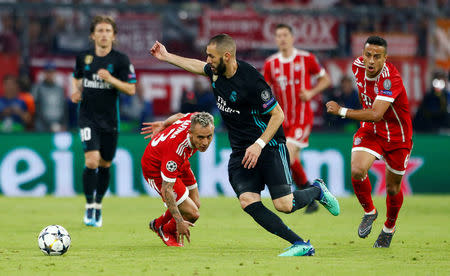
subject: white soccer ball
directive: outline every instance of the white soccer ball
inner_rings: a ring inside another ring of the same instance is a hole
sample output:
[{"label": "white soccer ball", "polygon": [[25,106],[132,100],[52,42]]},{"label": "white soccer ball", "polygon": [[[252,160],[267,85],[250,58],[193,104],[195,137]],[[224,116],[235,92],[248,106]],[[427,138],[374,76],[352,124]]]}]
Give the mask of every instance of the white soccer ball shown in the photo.
[{"label": "white soccer ball", "polygon": [[71,243],[71,238],[67,230],[63,227],[59,225],[49,225],[43,229],[40,233],[38,237],[38,244],[41,251],[46,255],[61,255],[68,251]]}]

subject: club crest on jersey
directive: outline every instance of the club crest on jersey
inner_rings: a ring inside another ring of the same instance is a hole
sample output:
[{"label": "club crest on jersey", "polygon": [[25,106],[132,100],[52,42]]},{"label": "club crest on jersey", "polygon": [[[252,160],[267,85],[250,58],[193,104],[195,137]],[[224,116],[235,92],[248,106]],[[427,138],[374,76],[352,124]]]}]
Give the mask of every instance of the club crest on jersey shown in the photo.
[{"label": "club crest on jersey", "polygon": [[93,60],[93,56],[91,55],[87,55],[86,54],[85,59],[84,61],[86,65],[91,64]]},{"label": "club crest on jersey", "polygon": [[270,92],[267,90],[263,90],[261,93],[261,99],[265,102],[267,102],[271,97]]},{"label": "club crest on jersey", "polygon": [[383,82],[383,86],[385,90],[389,90],[391,89],[391,85],[392,85],[390,80],[388,79],[387,79]]},{"label": "club crest on jersey", "polygon": [[362,139],[360,137],[356,137],[358,138],[355,138],[354,144],[357,145],[361,144]]},{"label": "club crest on jersey", "polygon": [[177,166],[176,162],[172,161],[168,161],[166,165],[166,169],[170,172],[174,172],[177,168]]},{"label": "club crest on jersey", "polygon": [[237,95],[236,91],[232,91],[229,98],[231,102],[236,102],[237,100]]},{"label": "club crest on jersey", "polygon": [[111,73],[115,72],[114,71],[114,65],[112,64],[108,64],[107,66],[107,70]]},{"label": "club crest on jersey", "polygon": [[294,65],[294,70],[296,71],[300,71],[302,67],[301,64],[297,63]]}]

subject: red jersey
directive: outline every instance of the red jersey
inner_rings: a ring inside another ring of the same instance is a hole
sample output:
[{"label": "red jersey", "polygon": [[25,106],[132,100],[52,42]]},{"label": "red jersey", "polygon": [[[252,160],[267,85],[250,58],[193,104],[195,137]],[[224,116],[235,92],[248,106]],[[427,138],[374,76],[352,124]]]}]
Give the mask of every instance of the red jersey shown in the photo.
[{"label": "red jersey", "polygon": [[412,138],[412,124],[409,109],[409,105],[406,91],[403,84],[401,77],[397,69],[390,62],[386,62],[378,76],[373,78],[367,78],[365,71],[365,67],[363,61],[363,57],[359,57],[352,63],[352,70],[355,77],[363,109],[371,108],[373,103],[376,99],[391,102],[390,106],[384,114],[382,119],[378,122],[361,122],[361,127],[371,129],[377,135],[383,138],[388,142],[410,142]]},{"label": "red jersey", "polygon": [[311,124],[313,123],[313,113],[309,101],[305,102],[300,99],[300,95],[301,89],[311,89],[311,77],[317,77],[325,75],[325,71],[319,63],[315,55],[306,51],[294,49],[292,56],[285,59],[280,52],[269,57],[265,62],[263,69],[263,74],[267,83],[272,86],[273,91],[284,112],[285,116],[284,126]]},{"label": "red jersey", "polygon": [[188,113],[183,117],[175,122],[163,131],[155,136],[147,146],[142,159],[142,164],[143,170],[147,173],[149,177],[160,177],[167,182],[175,182],[180,173],[189,165],[188,159],[198,150],[193,148],[189,137],[188,130],[190,129],[191,123],[190,119],[192,115]]}]

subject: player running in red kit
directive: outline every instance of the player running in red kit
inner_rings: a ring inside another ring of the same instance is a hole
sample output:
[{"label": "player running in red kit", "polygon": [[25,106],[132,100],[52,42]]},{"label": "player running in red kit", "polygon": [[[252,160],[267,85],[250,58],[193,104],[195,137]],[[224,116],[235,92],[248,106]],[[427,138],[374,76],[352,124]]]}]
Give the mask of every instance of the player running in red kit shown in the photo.
[{"label": "player running in red kit", "polygon": [[354,136],[351,160],[351,169],[352,183],[356,195],[365,212],[358,230],[359,237],[366,238],[371,231],[373,223],[379,214],[373,204],[371,194],[372,188],[367,174],[375,159],[384,159],[386,164],[387,218],[381,232],[373,247],[389,247],[394,234],[397,217],[403,202],[403,194],[401,190],[401,182],[407,166],[412,147],[412,127],[407,96],[400,74],[392,63],[386,62],[387,56],[387,43],[383,38],[376,36],[370,36],[364,45],[363,56],[356,59],[352,66],[363,109],[358,111],[339,106],[336,102],[331,101],[326,104],[328,113],[343,117],[361,121],[361,126]]}]

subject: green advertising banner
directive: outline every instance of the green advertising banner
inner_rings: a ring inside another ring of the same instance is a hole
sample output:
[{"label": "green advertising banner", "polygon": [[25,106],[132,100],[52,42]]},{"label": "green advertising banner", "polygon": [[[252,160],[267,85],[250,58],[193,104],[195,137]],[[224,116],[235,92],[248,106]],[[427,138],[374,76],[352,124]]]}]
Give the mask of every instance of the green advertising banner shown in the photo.
[{"label": "green advertising banner", "polygon": [[[84,165],[84,157],[78,133],[38,134],[25,133],[23,134],[0,134],[0,193],[5,196],[41,196],[45,195],[70,196],[82,193],[82,172]],[[450,138],[444,136],[414,135],[414,146],[402,184],[402,189],[406,194],[423,193],[450,193],[450,174],[446,174],[450,167]],[[330,190],[338,196],[343,196],[353,193],[350,178],[350,160],[352,136],[348,134],[313,134],[310,139],[310,146],[300,154],[309,179],[320,177],[326,180]],[[118,149],[113,163],[111,184],[109,193],[119,196],[134,196],[142,194],[157,195],[142,177],[140,162],[147,143],[140,134],[120,134]],[[198,182],[201,196],[236,196],[228,182],[227,163],[231,151],[226,134],[218,132],[208,151],[204,153],[198,153],[190,160]],[[385,194],[385,166],[383,161],[376,161],[369,172],[374,194]],[[266,190],[262,195],[268,195]]]}]

